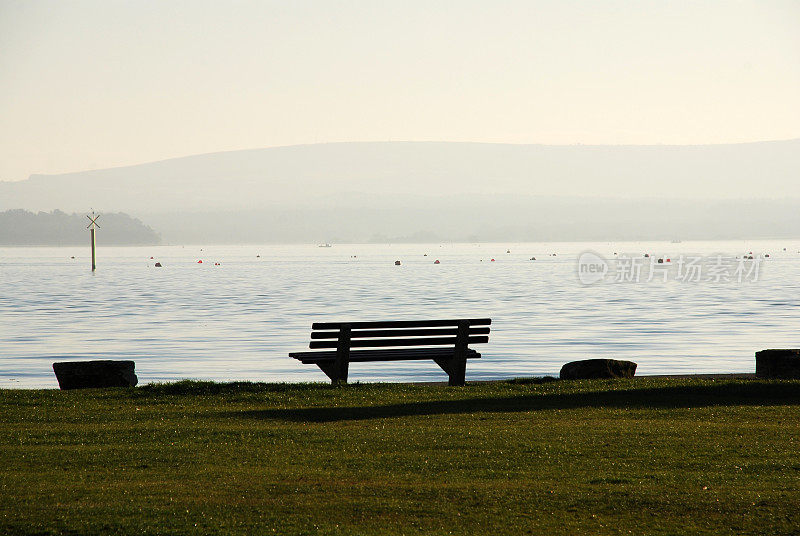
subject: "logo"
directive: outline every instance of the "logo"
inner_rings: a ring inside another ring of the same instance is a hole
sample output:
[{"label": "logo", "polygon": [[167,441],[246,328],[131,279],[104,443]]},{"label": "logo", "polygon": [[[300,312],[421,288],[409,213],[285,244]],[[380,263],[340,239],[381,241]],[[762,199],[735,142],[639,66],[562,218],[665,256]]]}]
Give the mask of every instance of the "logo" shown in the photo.
[{"label": "logo", "polygon": [[609,264],[603,257],[596,253],[591,251],[587,251],[580,254],[578,258],[578,277],[581,283],[585,285],[590,285],[602,281],[605,277],[609,270]]}]

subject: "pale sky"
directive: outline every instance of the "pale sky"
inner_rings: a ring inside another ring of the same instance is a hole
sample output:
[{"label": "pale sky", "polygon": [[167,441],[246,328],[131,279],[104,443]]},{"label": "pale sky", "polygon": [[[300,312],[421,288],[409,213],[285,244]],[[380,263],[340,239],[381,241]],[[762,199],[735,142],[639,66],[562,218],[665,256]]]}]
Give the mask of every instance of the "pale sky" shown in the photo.
[{"label": "pale sky", "polygon": [[800,1],[553,0],[549,1],[242,1],[72,1],[0,0],[0,180],[20,180],[34,173],[56,173],[125,165],[199,153],[294,144],[346,141],[422,140],[560,144],[705,144],[800,138]]}]

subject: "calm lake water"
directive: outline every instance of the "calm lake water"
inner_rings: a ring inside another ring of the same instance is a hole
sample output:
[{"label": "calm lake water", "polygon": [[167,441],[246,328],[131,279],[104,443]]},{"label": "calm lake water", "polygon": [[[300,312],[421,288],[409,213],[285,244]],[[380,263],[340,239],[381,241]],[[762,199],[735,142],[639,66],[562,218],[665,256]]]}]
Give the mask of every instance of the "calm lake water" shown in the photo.
[{"label": "calm lake water", "polygon": [[[467,380],[554,374],[568,361],[594,357],[629,359],[639,363],[638,374],[753,372],[755,350],[774,347],[800,347],[800,240],[778,241],[718,242],[339,245],[324,249],[315,245],[106,247],[99,243],[98,272],[91,274],[88,247],[40,248],[0,248],[0,387],[58,387],[52,369],[53,361],[91,359],[134,359],[140,383],[184,379],[276,381],[326,381],[317,367],[302,365],[286,354],[307,348],[312,321],[492,317],[490,343],[476,346],[484,358],[468,363]],[[679,256],[739,256],[769,254],[759,265],[758,280],[722,280],[678,281],[675,273]],[[621,264],[602,282],[586,286],[578,280],[577,258],[588,249],[610,260],[626,254],[644,263],[640,281],[613,282]],[[441,381],[447,378],[433,362],[353,364],[350,381]],[[671,260],[666,283],[660,275],[648,282],[648,260],[643,253]]]}]

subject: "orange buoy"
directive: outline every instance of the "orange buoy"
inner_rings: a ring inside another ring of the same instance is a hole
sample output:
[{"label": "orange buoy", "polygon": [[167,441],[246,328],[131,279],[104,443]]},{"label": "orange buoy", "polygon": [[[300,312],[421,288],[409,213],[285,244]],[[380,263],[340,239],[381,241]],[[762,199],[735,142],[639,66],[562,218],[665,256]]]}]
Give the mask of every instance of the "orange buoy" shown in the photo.
[{"label": "orange buoy", "polygon": [[198,260],[197,263],[203,263],[203,261],[202,260]]},{"label": "orange buoy", "polygon": [[489,262],[495,262],[495,259],[493,258],[489,260],[491,261]]},{"label": "orange buoy", "polygon": [[438,259],[434,261],[434,264],[440,264],[440,262]]}]

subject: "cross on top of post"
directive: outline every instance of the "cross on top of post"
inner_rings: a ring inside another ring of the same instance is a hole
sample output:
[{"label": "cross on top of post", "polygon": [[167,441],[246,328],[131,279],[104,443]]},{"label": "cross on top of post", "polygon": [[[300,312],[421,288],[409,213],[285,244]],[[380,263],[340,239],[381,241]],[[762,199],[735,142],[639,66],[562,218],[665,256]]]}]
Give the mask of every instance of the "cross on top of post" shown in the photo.
[{"label": "cross on top of post", "polygon": [[94,211],[93,210],[91,216],[87,214],[87,218],[90,220],[90,224],[87,227],[87,229],[94,228],[98,228],[100,227],[97,221],[101,215],[97,214],[96,216]]}]

